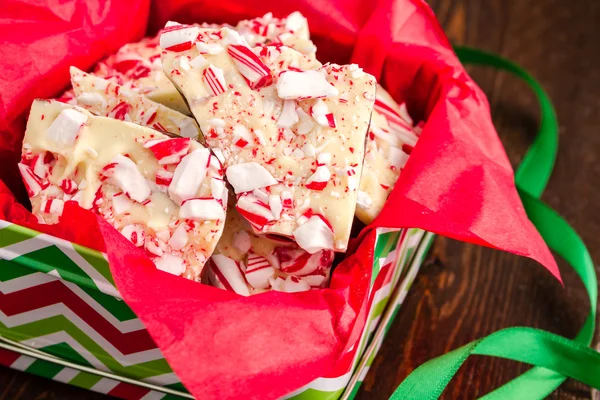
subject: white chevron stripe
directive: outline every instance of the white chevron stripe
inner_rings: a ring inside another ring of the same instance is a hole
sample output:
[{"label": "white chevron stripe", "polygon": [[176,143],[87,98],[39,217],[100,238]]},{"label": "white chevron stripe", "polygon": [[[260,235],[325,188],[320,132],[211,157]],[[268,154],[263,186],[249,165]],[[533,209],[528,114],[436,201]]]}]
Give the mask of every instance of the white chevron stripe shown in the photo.
[{"label": "white chevron stripe", "polygon": [[9,261],[28,253],[36,251],[47,247],[51,245],[51,244],[43,240],[36,239],[42,235],[38,235],[38,236],[19,242],[13,244],[5,247],[0,248],[0,258],[4,259]]},{"label": "white chevron stripe", "polygon": [[52,379],[56,381],[64,383],[68,383],[79,374],[79,371],[71,368],[65,367],[55,376]]},{"label": "white chevron stripe", "polygon": [[13,225],[13,224],[7,221],[3,220],[0,219],[0,229],[4,228],[8,226]]},{"label": "white chevron stripe", "polygon": [[0,258],[8,260],[12,260],[24,254],[36,251],[50,246],[55,245],[68,257],[80,267],[94,282],[102,292],[121,299],[120,295],[115,287],[78,253],[74,249],[72,243],[62,239],[46,234],[40,234],[31,238],[0,249]]},{"label": "white chevron stripe", "polygon": [[107,378],[103,378],[90,388],[92,391],[104,394],[107,394],[119,384],[121,382],[111,379]]},{"label": "white chevron stripe", "polygon": [[[120,321],[89,295],[75,284],[62,280],[62,283],[77,295],[122,333],[127,333],[140,330],[145,329],[143,323],[137,318],[126,321]],[[41,272],[38,272],[33,274],[27,275],[4,282],[0,282],[0,293],[8,294],[20,291],[28,288],[33,287],[53,281],[58,280],[55,276],[50,276]]]},{"label": "white chevron stripe", "polygon": [[142,397],[140,400],[159,400],[165,397],[165,393],[163,393],[156,391],[152,390]]},{"label": "white chevron stripe", "polygon": [[121,295],[114,286],[74,249],[73,245],[71,242],[49,235],[42,234],[36,237],[38,238],[50,242],[56,245],[92,279],[100,291],[115,297],[121,299]]},{"label": "white chevron stripe", "polygon": [[[44,319],[58,315],[63,315],[95,342],[100,346],[122,365],[127,366],[163,358],[162,354],[158,348],[151,349],[128,355],[124,355],[107,340],[99,334],[83,320],[63,304],[55,304],[8,317],[0,311],[0,321],[9,328]],[[54,338],[46,340],[42,337],[26,340],[33,347],[38,348],[62,342],[60,341],[53,341]],[[76,350],[81,353],[79,350],[88,352],[83,347],[66,333],[62,332],[58,332],[54,334],[63,334],[79,345]]]},{"label": "white chevron stripe", "polygon": [[425,233],[425,231],[421,230],[419,230],[413,234],[409,236],[407,243],[408,248],[413,248],[417,246],[421,241]]},{"label": "white chevron stripe", "polygon": [[378,327],[379,322],[381,317],[381,315],[379,315],[371,320],[369,323],[369,335],[373,333]]},{"label": "white chevron stripe", "polygon": [[173,384],[181,382],[177,375],[174,373],[166,373],[168,374],[164,374],[151,377],[142,380],[159,386],[164,386]]},{"label": "white chevron stripe", "polygon": [[28,368],[35,362],[35,358],[34,358],[27,356],[22,355],[14,361],[9,368],[14,369],[21,371],[24,371]]},{"label": "white chevron stripe", "polygon": [[387,297],[389,297],[391,292],[392,288],[391,282],[386,284],[376,291],[373,296],[373,300],[372,305],[373,307],[382,300]]},{"label": "white chevron stripe", "polygon": [[360,372],[359,377],[359,381],[362,382],[366,377],[368,373],[370,368],[369,366],[365,366]]}]

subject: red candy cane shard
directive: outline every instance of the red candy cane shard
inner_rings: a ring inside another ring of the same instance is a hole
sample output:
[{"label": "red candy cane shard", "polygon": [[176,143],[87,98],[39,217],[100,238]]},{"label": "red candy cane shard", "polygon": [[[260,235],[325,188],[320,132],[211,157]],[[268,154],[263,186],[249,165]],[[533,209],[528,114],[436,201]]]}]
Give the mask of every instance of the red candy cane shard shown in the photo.
[{"label": "red candy cane shard", "polygon": [[237,69],[247,82],[251,89],[256,89],[261,87],[270,85],[272,82],[272,77],[269,69],[252,51],[249,47],[242,45],[235,45],[233,44],[228,46],[228,52],[232,59]]},{"label": "red candy cane shard", "polygon": [[239,197],[236,207],[238,211],[245,219],[249,221],[253,228],[259,231],[269,222],[275,219],[268,205],[261,201],[253,194],[246,194]]},{"label": "red candy cane shard", "polygon": [[19,170],[28,193],[29,197],[33,197],[48,186],[48,183],[42,183],[41,179],[33,173],[32,169],[28,166],[19,162],[18,166]]},{"label": "red candy cane shard", "polygon": [[145,143],[144,147],[152,151],[160,165],[171,164],[176,164],[186,155],[190,147],[191,140],[188,138],[176,138],[174,139],[156,140],[152,140]]},{"label": "red candy cane shard", "polygon": [[226,91],[226,82],[224,76],[223,71],[211,64],[210,66],[206,68],[203,72],[203,81],[208,91],[214,96],[220,95]]},{"label": "red candy cane shard", "polygon": [[160,37],[159,41],[160,47],[166,50],[178,52],[185,51],[191,49],[194,41],[195,41],[199,33],[199,29],[196,27],[172,23],[171,25],[167,24]]}]

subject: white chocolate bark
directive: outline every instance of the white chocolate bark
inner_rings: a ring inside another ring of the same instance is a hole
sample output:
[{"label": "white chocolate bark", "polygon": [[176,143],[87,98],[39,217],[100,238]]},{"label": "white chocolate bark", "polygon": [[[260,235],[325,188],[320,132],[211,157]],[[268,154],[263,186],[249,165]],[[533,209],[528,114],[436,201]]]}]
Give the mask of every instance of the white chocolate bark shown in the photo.
[{"label": "white chocolate bark", "polygon": [[411,153],[412,149],[417,142],[420,129],[413,126],[413,122],[406,109],[405,103],[398,105],[382,87],[378,86],[375,105],[367,138],[365,156],[356,209],[356,215],[363,223],[368,224],[379,214],[385,203]]},{"label": "white chocolate bark", "polygon": [[212,253],[223,231],[227,196],[220,164],[210,151],[197,142],[188,138],[173,139],[149,128],[110,118],[95,116],[84,109],[55,101],[37,100],[32,105],[23,144],[22,160],[19,166],[31,200],[33,212],[41,222],[56,223],[60,217],[64,202],[71,200],[101,216],[137,246],[144,249],[159,269],[198,281],[206,260]]},{"label": "white chocolate bark", "polygon": [[206,275],[208,282],[214,286],[235,292],[242,295],[256,294],[271,290],[288,291],[298,291],[324,287],[328,282],[334,254],[331,250],[322,250],[314,254],[308,253],[289,240],[278,240],[256,235],[247,221],[234,208],[230,203],[224,230],[213,255],[206,268]]},{"label": "white chocolate bark", "polygon": [[84,72],[72,66],[70,70],[72,84],[77,104],[96,115],[109,117],[122,120],[149,127],[159,131],[172,133],[182,137],[202,139],[198,125],[194,119],[161,104],[153,101],[118,84]]},{"label": "white chocolate bark", "polygon": [[200,125],[208,145],[218,150],[226,169],[226,176],[238,195],[237,210],[250,222],[257,233],[268,233],[294,238],[301,247],[312,254],[322,249],[346,251],[356,203],[364,151],[364,142],[375,97],[376,80],[356,66],[322,65],[313,58],[284,46],[268,46],[249,48],[236,32],[229,29],[204,29],[170,23],[160,38],[161,46],[165,48],[162,58],[165,73],[182,92]]}]

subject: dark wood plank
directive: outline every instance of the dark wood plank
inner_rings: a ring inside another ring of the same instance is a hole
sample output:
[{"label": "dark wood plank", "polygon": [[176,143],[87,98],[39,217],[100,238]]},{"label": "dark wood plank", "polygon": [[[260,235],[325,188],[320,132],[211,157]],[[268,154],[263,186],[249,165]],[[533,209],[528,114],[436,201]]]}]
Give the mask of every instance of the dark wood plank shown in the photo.
[{"label": "dark wood plank", "polygon": [[[518,62],[532,72],[544,84],[555,103],[561,125],[561,144],[557,165],[544,199],[573,225],[587,244],[595,260],[600,259],[600,207],[597,200],[600,196],[600,134],[596,131],[600,125],[600,56],[597,41],[600,36],[600,5],[596,0],[581,0],[570,2],[562,0],[432,0],[431,5],[451,39],[455,42],[497,52]],[[564,277],[564,288],[538,265],[525,259],[439,237],[424,268],[414,284],[375,361],[358,395],[357,399],[385,399],[416,366],[432,358],[504,327],[519,325],[534,326],[572,337],[583,321],[588,304],[582,284],[563,262],[559,263]],[[536,129],[537,108],[533,97],[525,85],[506,74],[482,69],[468,70],[489,96],[494,120],[513,163],[518,163]],[[498,359],[479,357],[468,361],[446,391],[444,398],[474,398],[482,395],[527,369],[523,365]],[[0,399],[103,399],[107,397],[5,368],[0,368]],[[568,380],[551,398],[586,399],[590,397],[590,389]]]}]

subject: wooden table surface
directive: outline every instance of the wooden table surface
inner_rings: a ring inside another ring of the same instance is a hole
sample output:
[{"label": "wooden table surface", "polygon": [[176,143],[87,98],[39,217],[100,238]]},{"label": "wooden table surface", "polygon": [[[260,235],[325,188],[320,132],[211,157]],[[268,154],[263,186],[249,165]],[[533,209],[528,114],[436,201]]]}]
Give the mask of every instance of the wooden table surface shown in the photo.
[{"label": "wooden table surface", "polygon": [[[544,85],[555,104],[560,123],[560,149],[554,173],[543,199],[571,223],[586,243],[594,260],[600,260],[600,59],[600,3],[596,0],[432,0],[431,5],[452,41],[496,52],[517,62],[529,70]],[[583,321],[589,305],[582,284],[565,263],[559,260],[565,284],[564,288],[535,262],[499,252],[438,237],[424,268],[416,280],[382,347],[356,399],[385,399],[410,372],[423,362],[505,327],[520,325],[537,327],[573,338]],[[488,95],[495,123],[514,166],[518,163],[536,130],[537,106],[528,88],[508,74],[482,69],[468,69],[471,74]],[[481,396],[525,370],[525,366],[505,360],[477,357],[467,361],[444,394],[444,398],[469,399]],[[1,367],[0,372],[0,399],[75,399],[100,400],[108,397]],[[589,388],[568,380],[551,398],[590,399]]]}]

